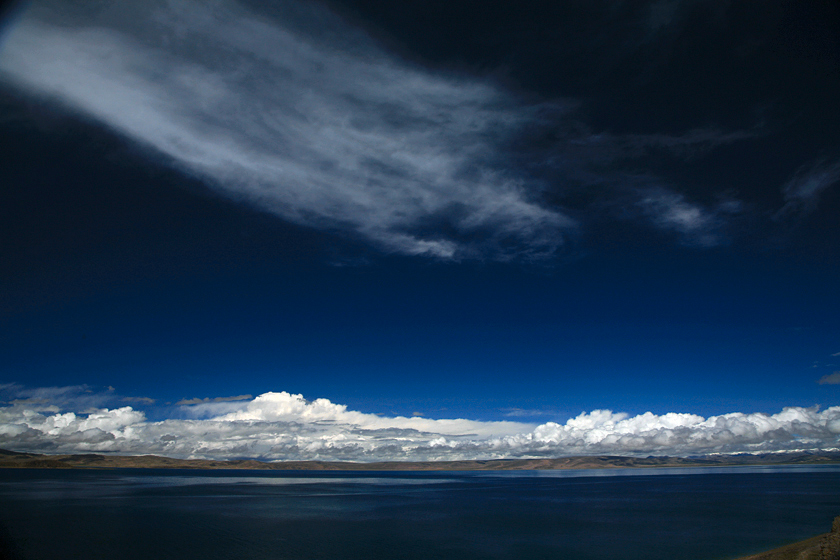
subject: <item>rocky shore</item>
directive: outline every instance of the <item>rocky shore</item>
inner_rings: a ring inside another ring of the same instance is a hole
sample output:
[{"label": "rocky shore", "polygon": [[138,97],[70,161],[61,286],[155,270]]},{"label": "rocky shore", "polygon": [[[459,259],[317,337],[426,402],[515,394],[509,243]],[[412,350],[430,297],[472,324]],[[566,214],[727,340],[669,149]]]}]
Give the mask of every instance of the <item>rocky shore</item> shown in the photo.
[{"label": "rocky shore", "polygon": [[737,559],[741,560],[840,560],[840,517],[835,517],[830,532],[819,536],[766,552]]}]

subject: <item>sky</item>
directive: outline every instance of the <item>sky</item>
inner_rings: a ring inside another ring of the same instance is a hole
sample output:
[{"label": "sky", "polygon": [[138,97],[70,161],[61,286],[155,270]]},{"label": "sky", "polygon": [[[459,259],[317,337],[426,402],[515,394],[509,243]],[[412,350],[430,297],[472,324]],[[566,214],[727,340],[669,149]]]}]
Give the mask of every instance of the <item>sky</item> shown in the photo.
[{"label": "sky", "polygon": [[177,457],[355,460],[438,460],[612,454],[644,456],[840,448],[840,16],[837,2],[725,2],[705,0],[525,2],[336,0],[332,2],[141,0],[86,2],[38,0],[3,8],[0,31],[0,448],[46,453],[153,453]]}]

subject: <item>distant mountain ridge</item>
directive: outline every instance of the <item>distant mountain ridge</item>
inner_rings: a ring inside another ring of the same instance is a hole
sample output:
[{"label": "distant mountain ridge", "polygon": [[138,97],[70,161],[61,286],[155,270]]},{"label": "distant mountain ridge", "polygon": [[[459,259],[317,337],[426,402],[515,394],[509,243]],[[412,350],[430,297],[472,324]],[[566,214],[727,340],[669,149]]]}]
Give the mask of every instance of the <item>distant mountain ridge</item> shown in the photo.
[{"label": "distant mountain ridge", "polygon": [[322,461],[291,461],[269,462],[252,459],[219,460],[201,459],[179,459],[153,455],[127,456],[92,454],[51,455],[0,450],[0,468],[157,468],[212,469],[310,470],[396,471],[497,470],[543,470],[666,467],[697,467],[751,465],[825,464],[840,463],[840,451],[775,453],[726,455],[713,455],[694,457],[673,457],[581,456],[557,458],[403,462],[395,461],[370,463]]}]

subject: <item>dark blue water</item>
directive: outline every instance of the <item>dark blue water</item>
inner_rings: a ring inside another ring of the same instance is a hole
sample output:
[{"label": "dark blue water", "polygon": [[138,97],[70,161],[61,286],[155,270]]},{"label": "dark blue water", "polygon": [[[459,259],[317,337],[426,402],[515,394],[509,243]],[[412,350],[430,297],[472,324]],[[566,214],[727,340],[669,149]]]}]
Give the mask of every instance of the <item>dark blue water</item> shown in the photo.
[{"label": "dark blue water", "polygon": [[247,471],[120,470],[0,470],[0,538],[5,556],[23,559],[287,559],[535,559],[710,560],[736,557],[828,531],[833,517],[840,514],[840,466],[817,467],[455,473],[335,473]]}]

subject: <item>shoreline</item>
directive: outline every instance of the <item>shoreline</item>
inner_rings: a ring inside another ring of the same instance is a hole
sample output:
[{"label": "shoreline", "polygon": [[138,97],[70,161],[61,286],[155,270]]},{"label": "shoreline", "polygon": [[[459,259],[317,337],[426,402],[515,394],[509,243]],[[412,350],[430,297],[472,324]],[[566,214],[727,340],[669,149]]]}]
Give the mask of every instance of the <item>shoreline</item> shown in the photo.
[{"label": "shoreline", "polygon": [[747,556],[740,557],[734,560],[840,560],[840,515],[834,519],[830,532],[822,534],[763,552]]},{"label": "shoreline", "polygon": [[[772,454],[765,456],[725,456],[684,458],[674,457],[653,457],[641,458],[610,456],[537,459],[419,462],[352,463],[346,462],[293,461],[269,463],[251,459],[237,460],[177,459],[153,455],[133,456],[111,456],[96,454],[48,455],[0,450],[0,468],[13,469],[103,470],[116,469],[162,469],[204,471],[211,470],[236,470],[336,472],[344,471],[355,472],[375,471],[404,472],[488,471],[619,469],[761,466],[822,465],[840,464],[838,453],[808,454]],[[840,560],[840,515],[834,519],[830,532],[749,555],[736,557],[726,557],[727,560]]]},{"label": "shoreline", "polygon": [[542,459],[503,459],[444,461],[394,461],[365,463],[333,461],[287,461],[269,462],[253,459],[214,460],[210,459],[179,459],[154,455],[127,456],[95,454],[72,454],[52,455],[9,451],[0,449],[0,468],[55,468],[59,469],[134,468],[187,469],[206,470],[210,469],[343,471],[483,471],[506,470],[563,470],[641,468],[761,466],[840,464],[840,452],[804,453],[769,453],[758,455],[705,456],[701,457],[670,457],[582,456]]}]

